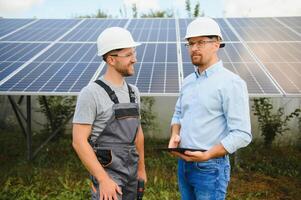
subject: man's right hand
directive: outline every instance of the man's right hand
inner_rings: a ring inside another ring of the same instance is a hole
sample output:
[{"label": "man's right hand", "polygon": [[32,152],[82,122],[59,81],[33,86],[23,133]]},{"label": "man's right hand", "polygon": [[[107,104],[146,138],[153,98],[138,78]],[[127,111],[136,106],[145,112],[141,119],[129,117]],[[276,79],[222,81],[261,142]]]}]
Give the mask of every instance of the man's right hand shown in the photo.
[{"label": "man's right hand", "polygon": [[122,194],[121,188],[109,177],[104,179],[99,182],[100,200],[118,200],[117,194],[118,192],[121,196]]},{"label": "man's right hand", "polygon": [[177,134],[175,134],[171,136],[169,143],[168,148],[177,148],[179,145],[181,139],[179,135]]}]

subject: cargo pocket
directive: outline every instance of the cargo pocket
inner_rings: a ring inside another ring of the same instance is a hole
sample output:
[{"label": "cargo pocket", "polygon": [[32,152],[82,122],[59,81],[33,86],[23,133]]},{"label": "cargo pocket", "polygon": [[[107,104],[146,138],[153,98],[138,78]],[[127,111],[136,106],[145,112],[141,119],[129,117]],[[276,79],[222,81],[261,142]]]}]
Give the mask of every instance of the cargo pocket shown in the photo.
[{"label": "cargo pocket", "polygon": [[112,162],[112,150],[98,149],[96,151],[96,155],[98,160],[103,167],[105,167],[109,166]]}]

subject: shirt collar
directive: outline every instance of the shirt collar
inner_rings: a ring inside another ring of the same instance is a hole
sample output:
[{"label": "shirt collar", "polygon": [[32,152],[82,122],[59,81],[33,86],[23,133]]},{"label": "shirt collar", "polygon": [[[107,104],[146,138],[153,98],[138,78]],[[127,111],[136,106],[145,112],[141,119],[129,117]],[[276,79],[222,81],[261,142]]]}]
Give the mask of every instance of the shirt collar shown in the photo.
[{"label": "shirt collar", "polygon": [[200,74],[198,72],[197,67],[195,73],[197,77],[197,78],[203,76],[207,77],[207,78],[212,75],[216,72],[220,70],[223,66],[223,64],[221,60],[216,63],[210,66],[204,71]]}]

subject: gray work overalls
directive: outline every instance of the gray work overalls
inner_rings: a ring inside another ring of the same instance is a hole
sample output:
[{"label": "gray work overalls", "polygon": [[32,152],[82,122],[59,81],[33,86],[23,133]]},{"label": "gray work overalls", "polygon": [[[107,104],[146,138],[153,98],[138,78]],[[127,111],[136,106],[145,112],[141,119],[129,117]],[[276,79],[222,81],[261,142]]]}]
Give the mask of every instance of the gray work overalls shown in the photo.
[{"label": "gray work overalls", "polygon": [[[102,87],[103,87],[108,94],[110,98],[114,103],[112,108],[113,110],[113,114],[107,123],[105,128],[97,138],[90,138],[89,141],[96,154],[98,159],[110,177],[121,187],[123,195],[117,198],[121,200],[133,200],[137,198],[137,172],[139,156],[136,150],[135,141],[136,135],[140,124],[139,111],[139,107],[137,103],[135,103],[135,95],[131,87],[128,85],[130,99],[130,103],[119,103],[118,99],[114,91],[101,80],[96,80],[95,82]],[[92,192],[92,200],[99,200],[99,188],[98,182],[95,177],[91,176],[92,181],[97,192]]]}]

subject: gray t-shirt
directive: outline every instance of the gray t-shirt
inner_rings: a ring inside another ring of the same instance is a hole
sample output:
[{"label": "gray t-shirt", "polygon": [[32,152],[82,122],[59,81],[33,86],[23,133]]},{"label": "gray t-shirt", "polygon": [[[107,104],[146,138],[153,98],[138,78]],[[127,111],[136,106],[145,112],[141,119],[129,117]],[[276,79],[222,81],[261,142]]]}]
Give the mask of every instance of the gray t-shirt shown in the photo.
[{"label": "gray t-shirt", "polygon": [[[100,135],[100,134],[104,129],[108,120],[109,120],[113,113],[112,107],[114,103],[112,101],[105,90],[100,86],[94,82],[90,82],[87,86],[83,88],[78,96],[74,115],[73,119],[73,123],[84,124],[92,124],[92,136],[96,137]],[[110,86],[113,91],[115,91],[116,96],[118,97],[119,103],[128,103],[130,102],[127,84],[125,81],[122,87],[115,87],[108,82],[101,78],[101,80],[109,86]],[[138,103],[140,108],[140,97],[138,89],[136,86],[130,84],[131,87],[135,94],[136,99],[136,103]]]}]

